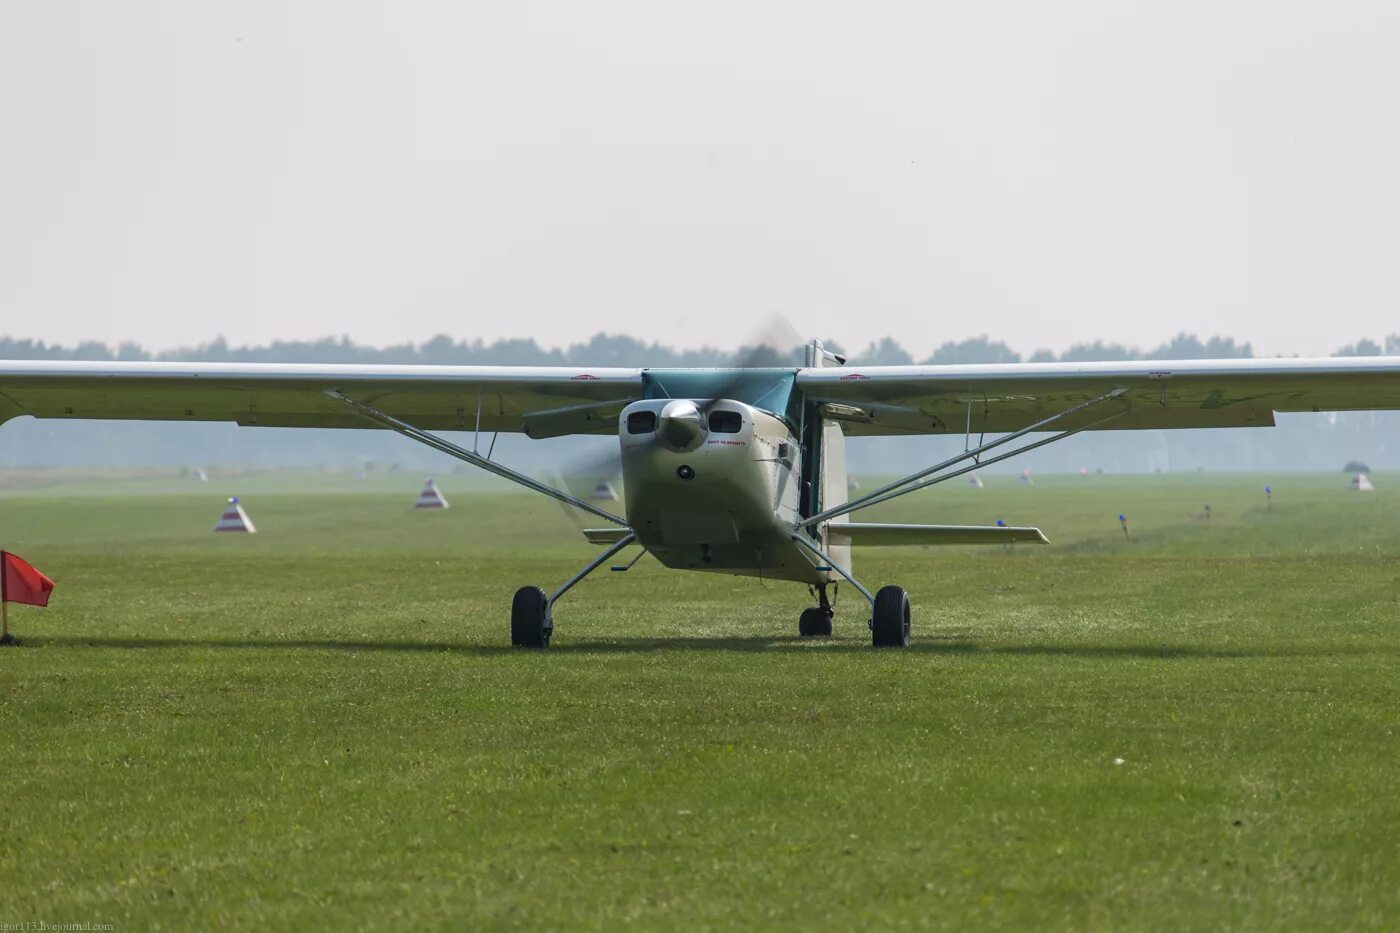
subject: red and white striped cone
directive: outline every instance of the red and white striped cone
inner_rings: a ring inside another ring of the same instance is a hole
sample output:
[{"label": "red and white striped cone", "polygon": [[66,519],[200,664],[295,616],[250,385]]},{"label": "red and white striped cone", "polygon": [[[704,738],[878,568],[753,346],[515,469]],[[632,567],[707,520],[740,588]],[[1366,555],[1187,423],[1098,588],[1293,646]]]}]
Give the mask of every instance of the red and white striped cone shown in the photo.
[{"label": "red and white striped cone", "polygon": [[423,488],[414,505],[415,509],[445,509],[449,507],[449,503],[437,487],[433,478],[428,477]]},{"label": "red and white striped cone", "polygon": [[240,504],[237,497],[230,497],[227,505],[214,529],[215,532],[233,532],[256,533],[256,528]]}]

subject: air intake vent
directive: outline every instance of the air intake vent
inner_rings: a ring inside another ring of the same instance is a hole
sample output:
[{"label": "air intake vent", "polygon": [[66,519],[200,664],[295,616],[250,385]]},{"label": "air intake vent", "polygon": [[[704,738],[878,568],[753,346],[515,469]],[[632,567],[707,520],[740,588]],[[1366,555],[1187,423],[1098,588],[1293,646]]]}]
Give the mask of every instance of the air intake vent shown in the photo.
[{"label": "air intake vent", "polygon": [[740,432],[743,422],[742,416],[738,411],[717,410],[709,413],[708,422],[709,430],[714,433],[736,434]]}]

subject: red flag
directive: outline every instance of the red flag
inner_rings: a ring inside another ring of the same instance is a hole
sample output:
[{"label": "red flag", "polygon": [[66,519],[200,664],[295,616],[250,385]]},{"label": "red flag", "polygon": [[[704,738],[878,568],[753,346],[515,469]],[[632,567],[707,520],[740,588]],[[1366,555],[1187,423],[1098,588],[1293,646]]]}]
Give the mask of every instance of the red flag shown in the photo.
[{"label": "red flag", "polygon": [[39,606],[47,606],[51,592],[55,585],[53,581],[17,555],[6,551],[0,551],[0,601],[21,603]]}]

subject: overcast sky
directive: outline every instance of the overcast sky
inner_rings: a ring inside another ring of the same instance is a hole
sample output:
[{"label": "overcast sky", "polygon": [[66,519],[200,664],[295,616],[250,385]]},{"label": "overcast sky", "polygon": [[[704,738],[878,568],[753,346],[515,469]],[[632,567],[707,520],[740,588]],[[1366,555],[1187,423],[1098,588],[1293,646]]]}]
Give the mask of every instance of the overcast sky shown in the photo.
[{"label": "overcast sky", "polygon": [[556,346],[605,330],[682,345],[743,343],[764,315],[782,313],[804,334],[834,337],[851,349],[889,333],[920,355],[946,340],[987,333],[1024,352],[1098,339],[1150,346],[1182,330],[1254,340],[1257,352],[1310,354],[1400,329],[1400,4],[1241,2],[734,3],[598,2],[259,2],[7,0],[0,4],[0,333],[67,343],[91,338],[163,348],[226,336],[236,344],[343,334],[371,343],[527,335]]}]

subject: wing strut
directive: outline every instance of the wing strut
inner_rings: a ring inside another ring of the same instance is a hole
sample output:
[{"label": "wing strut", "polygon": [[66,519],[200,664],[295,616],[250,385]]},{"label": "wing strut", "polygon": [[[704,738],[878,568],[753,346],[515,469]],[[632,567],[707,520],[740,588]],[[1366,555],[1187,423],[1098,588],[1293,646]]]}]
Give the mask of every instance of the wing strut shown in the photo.
[{"label": "wing strut", "polygon": [[588,502],[465,449],[370,406],[345,396],[337,390],[326,390],[327,395],[344,404],[359,416],[442,452],[557,500],[588,512],[625,528],[629,527],[626,520]]},{"label": "wing strut", "polygon": [[[793,526],[795,530],[805,529],[840,515],[846,514],[956,477],[981,467],[1001,461],[1068,437],[1121,416],[1126,411],[1118,411],[1094,422],[1055,434],[1048,438],[1019,447],[1014,450],[986,460],[980,460],[982,454],[1047,426],[1061,419],[1105,402],[1121,398],[1129,389],[1121,387],[1034,423],[1024,428],[965,451],[959,455],[880,487],[867,494],[804,519]],[[940,472],[968,459],[975,461],[972,465],[946,474]],[[923,478],[942,473],[929,479]]]}]

